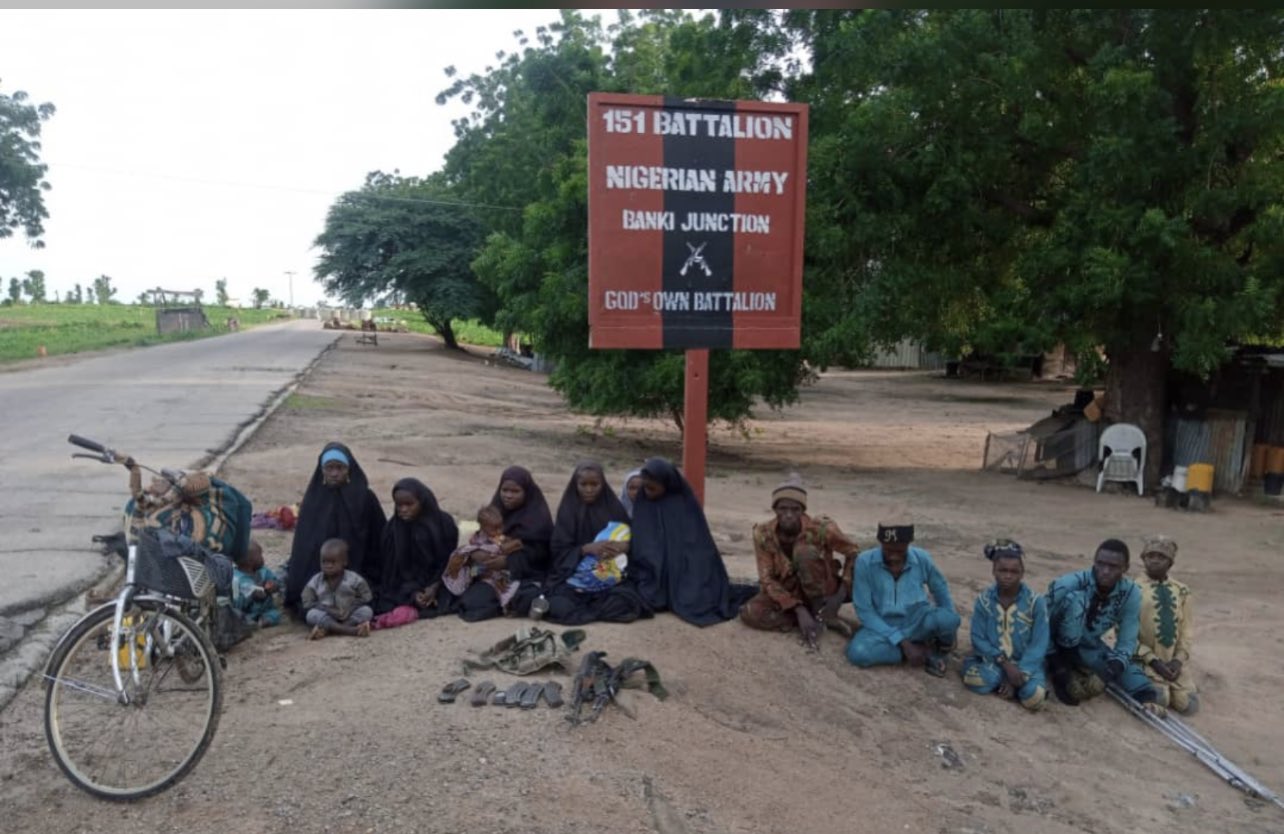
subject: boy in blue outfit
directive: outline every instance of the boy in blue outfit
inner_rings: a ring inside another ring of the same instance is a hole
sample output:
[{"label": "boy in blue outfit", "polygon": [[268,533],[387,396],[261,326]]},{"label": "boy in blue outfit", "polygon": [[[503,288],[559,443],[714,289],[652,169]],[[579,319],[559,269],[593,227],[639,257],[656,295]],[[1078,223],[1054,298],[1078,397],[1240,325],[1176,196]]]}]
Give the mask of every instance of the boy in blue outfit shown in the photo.
[{"label": "boy in blue outfit", "polygon": [[[1109,539],[1099,544],[1091,569],[1063,575],[1050,584],[1047,596],[1052,640],[1048,657],[1050,675],[1057,698],[1070,706],[1104,691],[1104,683],[1116,683],[1137,701],[1144,704],[1155,701],[1156,695],[1141,667],[1134,662],[1138,647],[1141,592],[1135,583],[1123,576],[1129,566],[1129,549],[1121,540]],[[1117,632],[1113,647],[1102,639],[1112,630]]]},{"label": "boy in blue outfit", "polygon": [[1034,711],[1042,708],[1046,697],[1044,664],[1050,638],[1046,600],[1023,583],[1024,569],[1023,548],[1014,541],[1003,540],[986,546],[985,555],[991,562],[995,583],[977,598],[971,622],[972,653],[963,661],[962,678],[967,689],[979,694],[993,693],[1005,699],[1016,699],[1026,709]]}]

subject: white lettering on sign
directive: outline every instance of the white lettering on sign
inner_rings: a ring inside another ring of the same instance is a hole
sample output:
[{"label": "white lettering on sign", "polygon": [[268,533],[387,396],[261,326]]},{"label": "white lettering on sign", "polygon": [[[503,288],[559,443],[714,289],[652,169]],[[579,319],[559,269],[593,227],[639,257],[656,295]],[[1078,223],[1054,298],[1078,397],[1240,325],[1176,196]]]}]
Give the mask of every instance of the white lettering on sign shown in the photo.
[{"label": "white lettering on sign", "polygon": [[694,309],[698,311],[723,312],[727,311],[740,312],[773,312],[776,308],[776,292],[694,292]]},{"label": "white lettering on sign", "polygon": [[607,165],[607,189],[624,189],[763,194],[784,195],[789,176],[788,172],[758,170],[723,169],[720,188],[717,169],[697,169],[636,165]]},{"label": "white lettering on sign", "polygon": [[761,214],[724,213],[710,212],[689,212],[681,225],[681,231],[702,232],[726,232],[760,234],[770,234],[771,215]]},{"label": "white lettering on sign", "polygon": [[702,169],[672,168],[661,166],[623,165],[608,165],[606,172],[608,189],[629,189],[698,192],[717,192],[716,169]]},{"label": "white lettering on sign", "polygon": [[673,231],[675,227],[674,211],[651,211],[622,209],[622,228],[626,230],[652,230]]},{"label": "white lettering on sign", "polygon": [[631,134],[630,133],[642,134],[646,133],[646,123],[645,112],[640,110],[620,109],[605,109],[602,114],[607,133]]},{"label": "white lettering on sign", "polygon": [[603,293],[603,307],[607,310],[637,310],[649,306],[657,312],[672,311],[721,312],[775,312],[777,305],[777,294],[773,292],[743,292],[665,291],[647,292],[616,290],[610,290]]},{"label": "white lettering on sign", "polygon": [[718,138],[775,140],[793,140],[793,121],[790,117],[743,113],[719,113],[657,110],[652,113],[652,131],[655,135]]},{"label": "white lettering on sign", "polygon": [[783,194],[788,176],[788,172],[728,169],[723,172],[722,191],[728,193],[746,193]]}]

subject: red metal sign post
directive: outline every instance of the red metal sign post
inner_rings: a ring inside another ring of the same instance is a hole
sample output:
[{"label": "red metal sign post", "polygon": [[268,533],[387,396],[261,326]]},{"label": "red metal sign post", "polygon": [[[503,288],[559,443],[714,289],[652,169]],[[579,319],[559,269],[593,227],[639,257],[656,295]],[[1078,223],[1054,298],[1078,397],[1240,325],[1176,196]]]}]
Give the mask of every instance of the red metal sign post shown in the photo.
[{"label": "red metal sign post", "polygon": [[800,343],[807,130],[807,105],[742,101],[687,100],[662,97],[593,93],[588,100],[590,346],[594,348],[681,349],[686,351],[684,466],[686,478],[703,501],[707,414],[709,349],[796,349]]}]

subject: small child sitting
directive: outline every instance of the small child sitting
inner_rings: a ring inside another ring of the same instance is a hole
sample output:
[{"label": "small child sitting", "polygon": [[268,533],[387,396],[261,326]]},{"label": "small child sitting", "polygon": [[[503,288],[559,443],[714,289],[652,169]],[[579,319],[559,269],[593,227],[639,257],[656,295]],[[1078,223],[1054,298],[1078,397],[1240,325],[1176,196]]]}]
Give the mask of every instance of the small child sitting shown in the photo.
[{"label": "small child sitting", "polygon": [[491,504],[479,509],[476,518],[480,529],[471,536],[466,544],[459,547],[452,554],[442,578],[443,584],[453,594],[460,596],[476,579],[489,584],[495,591],[505,615],[510,614],[508,606],[516,594],[520,582],[513,580],[507,568],[488,567],[482,562],[497,557],[504,558],[502,547],[505,541],[502,515],[499,509]]},{"label": "small child sitting", "polygon": [[235,564],[232,588],[232,608],[249,624],[264,627],[279,625],[281,619],[281,613],[277,600],[280,588],[279,581],[273,572],[265,566],[262,549],[257,541],[251,540],[245,552]]},{"label": "small child sitting", "polygon": [[357,573],[346,569],[348,561],[348,543],[338,538],[325,541],[320,550],[321,571],[312,577],[301,592],[301,607],[304,611],[307,624],[313,627],[308,638],[319,639],[331,634],[365,637],[369,636],[373,611],[370,604],[374,596],[367,581]]},{"label": "small child sitting", "polygon": [[621,546],[607,549],[605,558],[590,554],[584,556],[567,582],[572,587],[581,592],[592,593],[607,590],[619,584],[623,577],[623,571],[628,561],[624,551],[631,540],[631,529],[629,525],[621,522],[611,521],[594,538],[594,542],[611,542]]}]

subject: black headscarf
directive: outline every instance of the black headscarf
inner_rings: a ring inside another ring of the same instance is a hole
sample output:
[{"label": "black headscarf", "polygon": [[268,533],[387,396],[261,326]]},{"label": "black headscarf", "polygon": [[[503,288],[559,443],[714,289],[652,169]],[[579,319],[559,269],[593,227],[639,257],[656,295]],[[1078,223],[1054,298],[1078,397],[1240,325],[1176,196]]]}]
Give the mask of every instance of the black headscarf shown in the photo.
[{"label": "black headscarf", "polygon": [[[500,481],[490,503],[500,510],[504,520],[503,534],[524,541],[548,541],[552,534],[553,522],[545,497],[528,470],[520,466],[510,466],[503,471]],[[523,504],[510,510],[505,508],[501,499],[502,482],[511,480],[521,486],[525,494]]]},{"label": "black headscarf", "polygon": [[[410,522],[403,521],[394,513],[383,528],[378,561],[369,558],[367,577],[375,596],[374,606],[377,613],[384,613],[398,606],[414,604],[414,595],[440,579],[451,554],[458,543],[458,528],[452,516],[441,509],[432,491],[418,479],[405,478],[395,484],[391,493],[404,492],[411,493],[420,504],[420,514]],[[445,593],[439,589],[439,596]]]},{"label": "black headscarf", "polygon": [[739,607],[724,564],[711,535],[705,515],[688,483],[670,462],[661,458],[652,458],[643,465],[643,475],[665,486],[665,494],[653,501],[641,489],[634,503],[630,567],[643,598],[657,610],[668,609],[688,623],[704,626],[734,618]]},{"label": "black headscarf", "polygon": [[[523,549],[508,556],[508,568],[513,577],[519,580],[542,580],[548,568],[549,554],[549,544],[553,529],[553,521],[545,497],[528,470],[520,466],[510,466],[504,470],[490,504],[500,509],[504,522],[504,535],[523,541]],[[503,482],[510,480],[524,489],[525,497],[522,505],[511,510],[504,508],[500,493]]]},{"label": "black headscarf", "polygon": [[[329,442],[318,456],[317,464],[302,501],[287,568],[285,604],[292,606],[296,605],[306,584],[320,569],[319,556],[321,545],[330,538],[339,538],[347,542],[349,549],[348,569],[363,574],[367,555],[376,560],[381,534],[386,518],[377,497],[369,488],[365,473],[350,450],[343,443]],[[331,449],[341,452],[348,460],[349,477],[345,484],[333,488],[325,486],[321,457]]]},{"label": "black headscarf", "polygon": [[[582,558],[580,548],[594,539],[610,521],[629,523],[629,516],[619,498],[612,492],[601,465],[595,462],[585,462],[577,465],[563,494],[558,510],[550,545],[552,562],[548,578],[550,583],[563,581],[572,575]],[[586,504],[580,499],[577,486],[578,478],[586,471],[595,471],[602,480],[602,490],[592,504]]]}]

